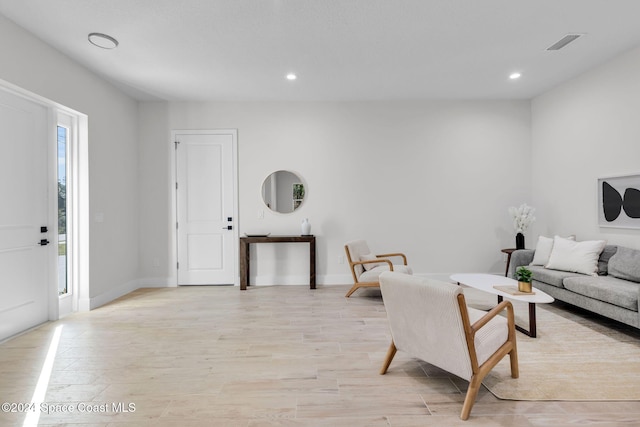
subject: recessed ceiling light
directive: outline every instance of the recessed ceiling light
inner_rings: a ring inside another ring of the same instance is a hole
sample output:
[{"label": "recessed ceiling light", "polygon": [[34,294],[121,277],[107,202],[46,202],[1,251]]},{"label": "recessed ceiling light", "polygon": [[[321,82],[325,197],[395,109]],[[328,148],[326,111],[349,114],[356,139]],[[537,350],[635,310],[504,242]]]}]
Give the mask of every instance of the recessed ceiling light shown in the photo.
[{"label": "recessed ceiling light", "polygon": [[511,74],[510,73],[509,78],[512,80],[516,80],[520,78],[521,77],[521,73],[517,72],[515,72]]},{"label": "recessed ceiling light", "polygon": [[289,73],[286,75],[286,79],[292,81],[297,79],[297,75],[293,73]]},{"label": "recessed ceiling light", "polygon": [[100,33],[89,33],[88,38],[89,42],[98,47],[105,49],[113,49],[117,47],[119,43],[116,39],[108,35]]}]

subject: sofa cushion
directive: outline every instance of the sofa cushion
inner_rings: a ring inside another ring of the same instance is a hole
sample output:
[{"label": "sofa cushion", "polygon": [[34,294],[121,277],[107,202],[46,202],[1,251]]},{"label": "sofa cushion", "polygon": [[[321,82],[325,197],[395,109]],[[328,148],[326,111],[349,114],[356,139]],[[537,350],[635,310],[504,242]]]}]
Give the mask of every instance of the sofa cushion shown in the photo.
[{"label": "sofa cushion", "polygon": [[578,294],[638,312],[638,301],[640,289],[640,284],[624,280],[609,276],[599,277],[598,278],[587,276],[573,277],[569,277],[564,280],[564,287],[569,290]]},{"label": "sofa cushion", "polygon": [[598,269],[598,260],[606,244],[604,240],[583,241],[577,242],[555,236],[552,251],[548,262],[546,268],[558,270],[574,272],[596,276]]},{"label": "sofa cushion", "polygon": [[623,247],[619,247],[616,253],[609,259],[608,271],[610,275],[618,278],[636,282],[640,282],[640,250]]},{"label": "sofa cushion", "polygon": [[529,268],[533,274],[533,280],[545,283],[559,288],[563,288],[563,280],[568,277],[582,276],[575,273],[548,269],[540,266],[530,266]]},{"label": "sofa cushion", "polygon": [[616,252],[618,247],[614,245],[606,245],[600,256],[598,260],[598,275],[608,275],[608,263],[610,259]]}]

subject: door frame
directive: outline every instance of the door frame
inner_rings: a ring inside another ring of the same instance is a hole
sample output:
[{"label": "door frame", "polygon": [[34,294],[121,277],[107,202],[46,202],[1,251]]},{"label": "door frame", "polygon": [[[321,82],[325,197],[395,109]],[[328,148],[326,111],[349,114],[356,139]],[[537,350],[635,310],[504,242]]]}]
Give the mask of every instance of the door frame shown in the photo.
[{"label": "door frame", "polygon": [[59,115],[65,115],[73,118],[76,138],[70,149],[74,150],[74,172],[71,197],[75,202],[73,229],[74,238],[72,245],[74,249],[71,260],[73,267],[69,273],[75,286],[72,305],[73,311],[89,311],[89,291],[90,287],[89,264],[89,209],[88,116],[4,80],[0,79],[0,90],[43,106],[47,109],[47,126],[48,130],[46,160],[48,170],[47,175],[48,214],[47,219],[50,239],[55,240],[56,244],[49,245],[47,250],[48,270],[48,318],[51,322],[60,318],[60,300],[58,296],[57,241],[58,226],[57,187],[57,146],[56,131]]},{"label": "door frame", "polygon": [[[84,128],[86,132],[86,120],[83,121],[80,115],[67,109],[57,108],[55,125],[65,125],[69,130],[69,137],[67,143],[67,175],[66,190],[68,195],[66,211],[67,219],[67,283],[69,287],[67,294],[59,296],[59,316],[62,317],[79,310],[79,297],[80,291],[79,284],[86,282],[81,277],[82,264],[89,262],[80,260],[81,252],[76,249],[83,246],[81,238],[88,234],[88,230],[81,231],[78,219],[81,217],[80,200],[88,197],[88,195],[80,197],[79,192],[82,185],[78,178],[81,163],[79,161],[81,149],[80,138],[82,123],[84,123]],[[57,149],[55,154],[56,160],[55,169],[57,172]],[[54,201],[56,212],[58,207]],[[88,204],[83,208],[88,210]],[[89,191],[86,187],[83,191]],[[56,219],[56,227],[58,222]]]},{"label": "door frame", "polygon": [[171,179],[169,187],[171,204],[170,224],[169,225],[170,236],[169,240],[171,249],[169,259],[170,270],[172,274],[169,281],[172,287],[178,287],[178,278],[177,231],[176,227],[177,221],[177,199],[176,194],[177,172],[177,151],[175,142],[178,135],[182,134],[193,135],[232,135],[232,154],[233,196],[233,201],[232,205],[234,222],[233,233],[234,247],[232,256],[234,265],[234,277],[233,282],[234,286],[240,286],[239,273],[239,205],[238,170],[237,129],[216,129],[194,130],[175,129],[171,131],[170,148],[171,152],[170,159]]},{"label": "door frame", "polygon": [[[56,249],[52,256],[54,280],[55,293],[52,297],[52,304],[57,304],[55,319],[77,311],[88,311],[92,309],[90,301],[90,257],[89,184],[88,123],[88,116],[77,111],[48,100],[47,102],[51,109],[52,119],[51,127],[52,140],[50,144],[51,156],[51,178],[52,182],[50,199],[52,222],[55,226]],[[56,128],[61,121],[65,121],[70,127],[73,135],[68,142],[68,167],[67,196],[67,216],[70,220],[67,225],[68,229],[67,244],[67,279],[71,286],[71,294],[62,297],[58,296],[58,280],[57,239],[58,229],[57,182],[57,147]]]}]

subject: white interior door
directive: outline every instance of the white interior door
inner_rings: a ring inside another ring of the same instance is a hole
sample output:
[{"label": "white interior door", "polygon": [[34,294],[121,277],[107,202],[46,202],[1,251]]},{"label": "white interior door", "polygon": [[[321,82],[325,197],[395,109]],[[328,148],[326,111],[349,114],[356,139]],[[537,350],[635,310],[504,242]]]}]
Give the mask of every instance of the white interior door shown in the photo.
[{"label": "white interior door", "polygon": [[176,183],[177,229],[178,285],[236,284],[237,238],[236,153],[236,130],[175,133],[176,151]]},{"label": "white interior door", "polygon": [[[55,248],[55,244],[45,246],[39,244],[41,240],[53,235],[52,224],[48,224],[48,143],[51,139],[48,134],[48,111],[46,107],[7,92],[0,90],[0,147],[2,151],[0,158],[0,198],[2,206],[0,210],[0,303],[0,340],[47,321],[49,316],[50,279],[48,261],[51,248]],[[42,232],[40,227],[48,227],[48,232]]]}]

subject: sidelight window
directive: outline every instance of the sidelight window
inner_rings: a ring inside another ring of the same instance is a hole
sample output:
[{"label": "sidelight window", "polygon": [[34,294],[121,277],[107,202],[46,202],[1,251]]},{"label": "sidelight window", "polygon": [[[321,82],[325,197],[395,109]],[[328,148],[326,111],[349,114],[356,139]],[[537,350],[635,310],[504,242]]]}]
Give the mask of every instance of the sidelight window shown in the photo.
[{"label": "sidelight window", "polygon": [[67,189],[67,151],[69,135],[69,129],[63,126],[57,126],[57,189],[58,213],[58,295],[64,295],[68,293],[67,266]]}]

